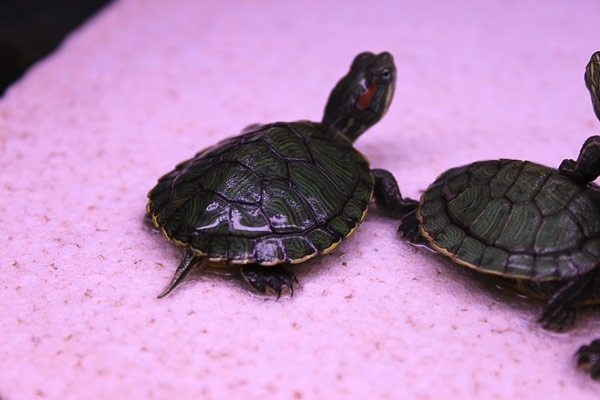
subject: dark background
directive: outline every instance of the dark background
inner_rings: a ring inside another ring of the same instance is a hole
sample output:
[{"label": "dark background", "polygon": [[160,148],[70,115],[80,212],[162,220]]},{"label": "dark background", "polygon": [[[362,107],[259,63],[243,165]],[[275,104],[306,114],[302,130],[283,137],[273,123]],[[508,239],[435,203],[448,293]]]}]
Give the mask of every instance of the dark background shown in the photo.
[{"label": "dark background", "polygon": [[21,77],[30,65],[54,51],[66,36],[112,0],[0,0],[0,97],[4,95],[6,88]]}]

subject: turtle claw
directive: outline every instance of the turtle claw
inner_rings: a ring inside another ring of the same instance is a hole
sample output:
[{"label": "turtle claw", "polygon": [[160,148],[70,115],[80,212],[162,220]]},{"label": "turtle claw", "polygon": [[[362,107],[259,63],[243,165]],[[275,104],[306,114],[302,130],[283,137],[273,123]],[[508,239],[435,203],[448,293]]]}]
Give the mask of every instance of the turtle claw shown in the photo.
[{"label": "turtle claw", "polygon": [[596,339],[588,345],[581,346],[575,355],[577,359],[577,366],[581,369],[590,374],[591,377],[596,380],[600,380],[600,339]]},{"label": "turtle claw", "polygon": [[411,243],[416,244],[426,244],[426,242],[422,236],[420,232],[419,226],[419,222],[416,215],[416,207],[415,209],[407,213],[401,217],[401,223],[398,229],[400,236],[406,239]]},{"label": "turtle claw", "polygon": [[246,283],[250,286],[252,290],[260,294],[265,295],[271,293],[275,293],[278,300],[285,289],[289,290],[290,298],[294,294],[294,284],[300,284],[293,273],[280,266],[274,266],[272,267],[256,265],[245,265],[239,269],[242,276]]},{"label": "turtle claw", "polygon": [[559,290],[549,302],[538,321],[544,329],[556,332],[563,332],[572,327],[575,321],[579,302],[570,303],[573,299],[569,297],[567,291],[561,293]]},{"label": "turtle claw", "polygon": [[563,332],[568,330],[574,323],[576,315],[577,314],[575,309],[561,308],[549,308],[544,311],[542,315],[538,321],[544,329],[555,332]]}]

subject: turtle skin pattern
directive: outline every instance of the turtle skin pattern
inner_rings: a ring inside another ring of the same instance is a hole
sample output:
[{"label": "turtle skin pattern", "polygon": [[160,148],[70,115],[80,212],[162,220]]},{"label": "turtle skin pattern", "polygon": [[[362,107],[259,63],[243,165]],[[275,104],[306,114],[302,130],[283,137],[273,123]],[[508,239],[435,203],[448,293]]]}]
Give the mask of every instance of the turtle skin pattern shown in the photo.
[{"label": "turtle skin pattern", "polygon": [[256,264],[267,266],[282,263],[297,263],[330,251],[354,230],[364,217],[373,193],[374,179],[366,158],[353,147],[350,140],[320,123],[303,121],[291,123],[277,123],[261,126],[242,135],[225,140],[199,153],[193,158],[178,165],[176,169],[162,177],[149,194],[147,210],[156,226],[161,228],[165,236],[180,245],[192,249],[197,256],[206,256],[206,260],[231,264]]}]

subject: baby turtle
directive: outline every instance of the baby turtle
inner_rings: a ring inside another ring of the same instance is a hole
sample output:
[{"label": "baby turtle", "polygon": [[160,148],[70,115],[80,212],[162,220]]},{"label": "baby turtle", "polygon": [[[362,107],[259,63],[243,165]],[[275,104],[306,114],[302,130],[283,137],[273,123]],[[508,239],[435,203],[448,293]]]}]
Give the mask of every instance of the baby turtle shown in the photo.
[{"label": "baby turtle", "polygon": [[250,288],[262,295],[272,291],[279,297],[285,288],[293,295],[293,285],[298,280],[282,265],[301,263],[317,255],[329,253],[354,232],[364,218],[373,196],[379,208],[389,215],[399,216],[401,197],[394,178],[388,171],[370,168],[368,159],[353,147],[353,142],[367,129],[381,119],[390,105],[395,90],[396,72],[393,58],[387,51],[379,54],[364,52],[356,56],[347,75],[340,80],[330,94],[321,123],[308,121],[284,122],[249,126],[241,135],[224,140],[200,152],[159,179],[156,185],[148,194],[147,212],[154,225],[162,231],[165,237],[183,248],[183,257],[172,280],[159,297],[167,295],[179,284],[194,265],[204,263],[214,267],[237,266]]},{"label": "baby turtle", "polygon": [[[585,141],[577,160],[564,160],[558,170],[526,161],[504,159],[478,162],[445,171],[425,192],[412,211],[403,216],[399,230],[403,236],[416,243],[423,243],[458,263],[484,273],[502,277],[522,292],[533,297],[549,299],[540,321],[545,329],[562,332],[573,325],[577,311],[582,305],[600,303],[600,188],[592,182],[600,173],[600,136],[592,136]],[[600,53],[595,53],[586,69],[585,82],[590,92],[596,114],[600,120],[600,68]],[[589,346],[583,346],[577,354],[578,363],[589,371],[595,379],[600,379],[600,340]]]}]

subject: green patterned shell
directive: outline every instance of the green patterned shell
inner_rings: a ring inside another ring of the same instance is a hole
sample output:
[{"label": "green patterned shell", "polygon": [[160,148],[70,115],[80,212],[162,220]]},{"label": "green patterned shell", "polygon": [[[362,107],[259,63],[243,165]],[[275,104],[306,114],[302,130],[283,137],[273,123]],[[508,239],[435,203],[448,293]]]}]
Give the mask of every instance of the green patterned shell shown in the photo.
[{"label": "green patterned shell", "polygon": [[147,209],[157,227],[161,228],[165,236],[182,246],[189,246],[197,255],[204,256],[210,261],[232,264],[256,263],[263,265],[274,265],[280,263],[297,263],[330,251],[351,234],[364,217],[372,197],[374,181],[367,159],[353,147],[350,140],[320,123],[302,121],[294,123],[277,123],[261,126],[252,131],[223,141],[199,153],[193,158],[178,165],[176,169],[162,177],[148,195]]},{"label": "green patterned shell", "polygon": [[484,272],[507,277],[537,281],[561,280],[582,274],[595,268],[600,261],[600,193],[586,185],[579,185],[559,175],[555,169],[525,161],[503,159],[478,162],[446,171],[424,192],[417,214],[422,235],[429,241],[433,248],[452,258],[456,262]]}]

